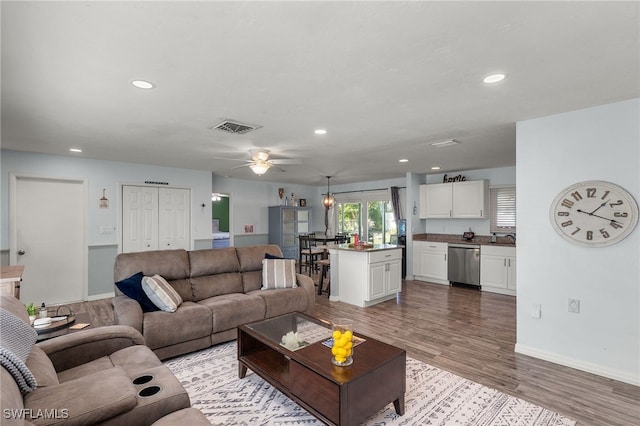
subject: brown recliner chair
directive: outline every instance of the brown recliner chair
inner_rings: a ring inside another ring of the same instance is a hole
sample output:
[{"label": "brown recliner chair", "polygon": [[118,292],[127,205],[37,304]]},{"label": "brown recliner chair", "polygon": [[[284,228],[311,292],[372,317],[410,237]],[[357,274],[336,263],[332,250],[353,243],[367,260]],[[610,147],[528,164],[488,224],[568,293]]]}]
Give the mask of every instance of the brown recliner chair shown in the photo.
[{"label": "brown recliner chair", "polygon": [[[186,391],[171,372],[144,343],[144,339],[140,333],[128,326],[108,326],[79,331],[34,344],[34,338],[24,305],[15,297],[3,294],[0,301],[2,323],[0,329],[2,335],[1,401],[2,424],[78,424],[149,425],[157,421],[162,424],[167,422],[161,419],[180,419],[192,424],[209,424],[202,413],[190,408],[190,401]],[[23,365],[8,348],[15,347],[19,348],[14,352],[26,352]],[[20,320],[27,324],[26,329]]]}]

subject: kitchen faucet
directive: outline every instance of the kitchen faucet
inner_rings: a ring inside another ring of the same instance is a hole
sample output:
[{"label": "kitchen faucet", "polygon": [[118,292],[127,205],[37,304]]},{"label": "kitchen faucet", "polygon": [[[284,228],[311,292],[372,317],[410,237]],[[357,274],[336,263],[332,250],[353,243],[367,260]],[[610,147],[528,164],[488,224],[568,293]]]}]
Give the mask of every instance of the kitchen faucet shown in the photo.
[{"label": "kitchen faucet", "polygon": [[512,238],[514,245],[516,241],[516,238],[515,234],[508,234],[504,236],[506,237],[510,237]]}]

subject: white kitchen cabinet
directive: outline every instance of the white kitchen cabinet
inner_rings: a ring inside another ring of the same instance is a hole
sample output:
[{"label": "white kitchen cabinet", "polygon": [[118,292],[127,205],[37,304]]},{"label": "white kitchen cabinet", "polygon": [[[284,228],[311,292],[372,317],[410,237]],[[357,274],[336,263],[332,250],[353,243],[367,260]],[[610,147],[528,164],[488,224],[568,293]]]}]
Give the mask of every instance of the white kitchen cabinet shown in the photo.
[{"label": "white kitchen cabinet", "polygon": [[452,194],[451,183],[445,183],[441,184],[420,185],[420,218],[450,218],[452,213]]},{"label": "white kitchen cabinet", "polygon": [[483,291],[493,292],[510,295],[516,295],[516,251],[515,247],[508,247],[481,245],[480,268],[480,283]]},{"label": "white kitchen cabinet", "polygon": [[424,281],[448,285],[448,261],[447,256],[448,248],[448,244],[444,243],[421,241],[413,241],[413,271],[414,279]]},{"label": "white kitchen cabinet", "polygon": [[469,181],[424,185],[420,185],[420,218],[487,218],[489,215],[489,184],[487,180],[478,180],[476,181]]},{"label": "white kitchen cabinet", "polygon": [[[331,251],[332,267],[332,279],[334,278],[333,271],[337,268],[337,284],[339,288],[339,300],[348,303],[363,307],[369,306],[395,297],[397,293],[401,291],[402,255],[402,249],[375,250],[371,251],[340,249]],[[334,286],[332,282],[332,290]]]},{"label": "white kitchen cabinet", "polygon": [[389,295],[393,295],[401,291],[401,251],[383,251],[379,252],[369,252],[369,281],[367,301],[372,301]]}]

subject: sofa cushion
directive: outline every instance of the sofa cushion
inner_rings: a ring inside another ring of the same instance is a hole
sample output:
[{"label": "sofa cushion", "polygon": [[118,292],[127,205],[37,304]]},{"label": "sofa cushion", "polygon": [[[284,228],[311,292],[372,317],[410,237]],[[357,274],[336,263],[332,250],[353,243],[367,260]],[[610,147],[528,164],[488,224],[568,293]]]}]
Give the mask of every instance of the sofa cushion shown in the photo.
[{"label": "sofa cushion", "polygon": [[291,259],[262,259],[262,289],[265,290],[291,288],[297,287],[296,282],[296,277],[295,260]]},{"label": "sofa cushion", "polygon": [[182,298],[168,282],[164,278],[157,274],[156,274],[151,277],[143,277],[142,282],[142,288],[152,302],[161,310],[167,312],[174,312],[182,302]]},{"label": "sofa cushion", "polygon": [[[70,425],[96,424],[134,408],[137,404],[136,391],[129,378],[121,368],[115,367],[57,385],[39,388],[26,395],[24,399],[24,407],[35,414],[40,410],[55,410],[62,415],[65,411],[69,417],[64,419],[64,423]],[[52,420],[44,416],[30,419],[34,424],[49,424]]]},{"label": "sofa cushion", "polygon": [[192,302],[184,302],[175,312],[171,313],[160,311],[148,313],[144,315],[143,326],[144,335],[147,346],[154,349],[181,343],[212,335],[212,314],[211,309],[206,306]]},{"label": "sofa cushion", "polygon": [[215,297],[203,300],[198,303],[208,307],[212,312],[212,324],[214,333],[233,329],[242,324],[259,320],[264,319],[266,308],[264,299],[257,295],[249,295],[242,293],[235,293]]},{"label": "sofa cushion", "polygon": [[97,373],[101,371],[113,368],[113,364],[110,360],[108,356],[103,356],[93,360],[65,370],[58,373],[58,378],[60,383],[64,383],[70,381],[86,376]]},{"label": "sofa cushion", "polygon": [[188,252],[190,265],[190,278],[239,271],[240,266],[235,247],[228,248],[195,250]]},{"label": "sofa cushion", "polygon": [[243,292],[242,275],[238,272],[230,272],[212,275],[193,277],[191,280],[193,295],[193,300],[197,302],[208,298],[226,294]]},{"label": "sofa cushion", "polygon": [[282,252],[279,246],[275,245],[257,245],[255,246],[240,247],[236,248],[238,259],[240,263],[240,272],[257,271],[262,269],[262,261],[267,253],[268,253],[274,256],[278,256],[282,257]]},{"label": "sofa cushion", "polygon": [[26,361],[26,365],[33,374],[37,383],[37,387],[51,386],[59,384],[58,376],[50,359],[40,347],[34,345]]},{"label": "sofa cushion", "polygon": [[149,276],[156,274],[163,276],[166,280],[170,281],[188,278],[190,269],[187,251],[182,249],[175,250],[156,250],[150,251],[118,254],[115,261],[114,274],[115,281],[120,281],[142,270],[144,275]]},{"label": "sofa cushion", "polygon": [[123,368],[127,375],[132,378],[142,371],[162,364],[156,355],[147,346],[139,345],[135,345],[117,351],[108,356],[104,356],[91,361],[58,373],[58,379],[62,383],[99,372],[117,366]]},{"label": "sofa cushion", "polygon": [[308,297],[305,289],[301,287],[291,289],[278,289],[266,291],[259,290],[249,293],[251,295],[258,295],[265,300],[266,311],[265,316],[267,318],[272,318],[281,315],[293,312],[306,312],[308,308]]},{"label": "sofa cushion", "polygon": [[118,289],[124,294],[132,299],[136,300],[140,305],[143,312],[150,312],[157,311],[159,308],[151,301],[142,288],[142,281],[144,276],[143,272],[139,272],[131,276],[115,283]]}]

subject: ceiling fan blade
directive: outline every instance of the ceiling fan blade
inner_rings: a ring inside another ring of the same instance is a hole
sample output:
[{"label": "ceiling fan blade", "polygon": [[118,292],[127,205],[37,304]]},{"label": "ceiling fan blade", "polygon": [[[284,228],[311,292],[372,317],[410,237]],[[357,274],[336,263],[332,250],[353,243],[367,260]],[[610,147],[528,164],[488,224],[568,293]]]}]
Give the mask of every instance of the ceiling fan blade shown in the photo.
[{"label": "ceiling fan blade", "polygon": [[230,169],[232,170],[244,167],[248,167],[252,164],[250,163],[246,163],[248,164],[245,164],[233,167]]},{"label": "ceiling fan blade", "polygon": [[295,159],[273,159],[268,161],[271,162],[269,163],[276,165],[288,165],[303,164],[305,163],[301,160]]},{"label": "ceiling fan blade", "polygon": [[221,157],[213,157],[213,159],[221,160],[234,161],[239,161],[247,163],[251,163],[253,161],[251,160],[241,159],[237,159]]}]

